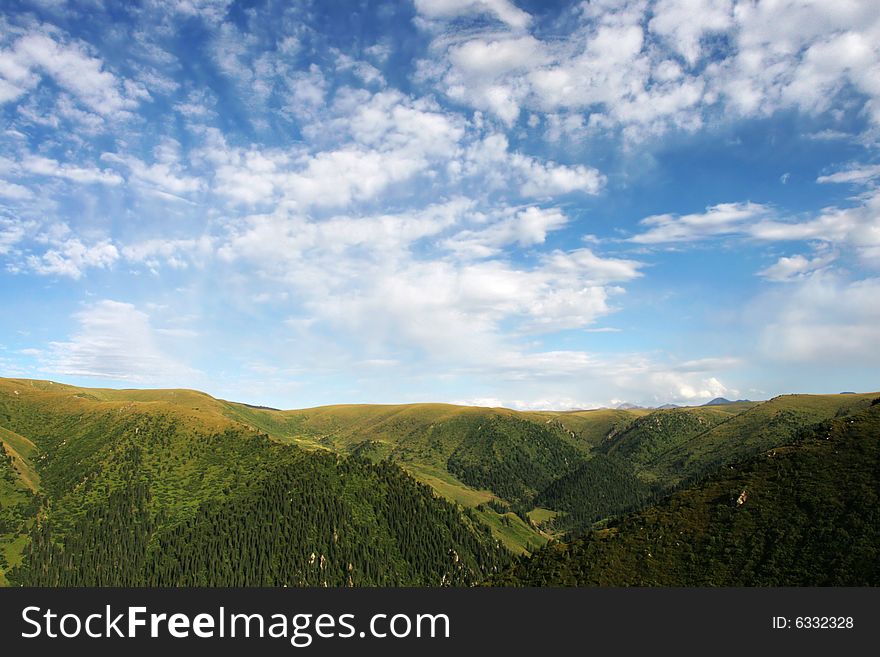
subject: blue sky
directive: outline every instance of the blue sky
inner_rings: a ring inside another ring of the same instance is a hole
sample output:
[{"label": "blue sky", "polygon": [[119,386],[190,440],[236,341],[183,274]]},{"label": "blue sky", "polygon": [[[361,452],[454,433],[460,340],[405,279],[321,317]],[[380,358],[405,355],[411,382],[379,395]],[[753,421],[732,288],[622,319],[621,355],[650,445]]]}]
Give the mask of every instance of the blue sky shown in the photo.
[{"label": "blue sky", "polygon": [[416,0],[412,2],[304,2],[11,0],[0,15],[0,308],[0,373],[98,386],[199,388],[220,397],[289,408],[331,403],[436,401],[559,409],[618,404],[702,403],[716,396],[764,398],[783,393],[879,389],[880,359],[880,16],[874,2],[683,0],[551,3],[502,0]]}]

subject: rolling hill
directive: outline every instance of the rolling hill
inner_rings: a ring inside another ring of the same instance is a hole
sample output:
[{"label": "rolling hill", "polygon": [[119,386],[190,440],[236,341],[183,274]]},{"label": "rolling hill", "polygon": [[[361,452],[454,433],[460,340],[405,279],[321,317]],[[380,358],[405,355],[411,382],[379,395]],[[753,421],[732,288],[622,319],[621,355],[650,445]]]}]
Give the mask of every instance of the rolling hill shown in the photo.
[{"label": "rolling hill", "polygon": [[[471,514],[437,496],[390,463],[375,464],[358,457],[344,458],[325,451],[310,452],[278,443],[223,416],[223,404],[197,393],[172,391],[131,394],[89,391],[41,382],[0,381],[0,421],[4,426],[3,493],[5,576],[9,583],[31,585],[424,585],[465,584],[479,580],[509,557],[486,528]],[[21,467],[8,446],[18,444],[39,472],[39,494],[28,496],[29,468]]]},{"label": "rolling hill", "polygon": [[[0,583],[269,584],[462,584],[478,582],[517,554],[530,554],[548,542],[614,523],[625,514],[653,507],[674,492],[766,450],[792,443],[808,425],[863,413],[876,395],[789,395],[762,402],[735,402],[718,406],[554,412],[530,412],[436,404],[331,406],[287,411],[223,401],[195,390],[90,390],[46,381],[0,378]],[[248,555],[249,570],[241,573],[230,566],[229,553]]]},{"label": "rolling hill", "polygon": [[873,404],[834,420],[825,420],[799,432],[789,445],[765,451],[724,469],[654,505],[566,543],[553,543],[490,579],[492,585],[539,586],[799,586],[880,586],[880,397]]}]

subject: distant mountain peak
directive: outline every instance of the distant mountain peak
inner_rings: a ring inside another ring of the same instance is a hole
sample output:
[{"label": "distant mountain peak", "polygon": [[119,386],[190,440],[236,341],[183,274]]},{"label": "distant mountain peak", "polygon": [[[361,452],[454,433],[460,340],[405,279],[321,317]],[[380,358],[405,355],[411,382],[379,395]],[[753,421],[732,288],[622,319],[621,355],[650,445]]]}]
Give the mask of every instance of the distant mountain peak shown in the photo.
[{"label": "distant mountain peak", "polygon": [[705,406],[718,406],[731,404],[744,402],[748,402],[749,400],[744,399],[733,401],[727,399],[722,397],[718,397],[702,405]]},{"label": "distant mountain peak", "polygon": [[619,404],[614,408],[621,410],[628,410],[643,409],[644,407],[639,405],[626,402]]},{"label": "distant mountain peak", "polygon": [[673,403],[667,403],[657,407],[658,410],[671,409],[681,408],[681,406]]}]

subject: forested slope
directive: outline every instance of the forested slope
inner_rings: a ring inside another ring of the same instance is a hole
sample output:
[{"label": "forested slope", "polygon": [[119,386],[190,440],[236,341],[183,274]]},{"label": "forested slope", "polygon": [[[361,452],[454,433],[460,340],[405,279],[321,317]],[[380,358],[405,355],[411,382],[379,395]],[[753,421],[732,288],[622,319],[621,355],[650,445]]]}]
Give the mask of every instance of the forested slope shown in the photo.
[{"label": "forested slope", "polygon": [[29,391],[19,383],[11,395],[0,395],[0,421],[27,436],[39,453],[36,460],[43,506],[37,523],[35,505],[15,528],[16,539],[28,538],[21,563],[5,574],[11,583],[27,585],[373,585],[377,584],[420,585],[466,584],[482,578],[508,558],[486,528],[393,465],[304,450],[276,443],[229,420],[205,411],[159,401],[109,401],[72,396],[66,390],[40,385]]},{"label": "forested slope", "polygon": [[789,446],[775,448],[723,469],[698,484],[677,493],[657,504],[569,542],[553,543],[488,580],[494,585],[537,586],[601,585],[614,586],[843,586],[880,585],[880,398],[872,406],[848,416],[822,422],[797,433]]}]

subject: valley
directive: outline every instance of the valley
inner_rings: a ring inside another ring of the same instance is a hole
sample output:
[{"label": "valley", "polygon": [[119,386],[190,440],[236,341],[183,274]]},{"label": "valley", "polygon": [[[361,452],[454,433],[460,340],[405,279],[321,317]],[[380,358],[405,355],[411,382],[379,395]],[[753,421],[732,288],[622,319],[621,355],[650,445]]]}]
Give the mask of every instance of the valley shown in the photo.
[{"label": "valley", "polygon": [[605,575],[568,574],[558,580],[522,565],[552,561],[550,556],[602,543],[593,536],[626,535],[627,519],[664,508],[698,486],[768,452],[802,444],[817,425],[876,415],[875,394],[786,395],[763,402],[743,401],[694,407],[606,409],[562,412],[529,412],[442,404],[346,405],[284,411],[219,400],[198,391],[86,389],[45,381],[0,378],[0,573],[0,584],[91,585],[471,585],[487,580],[499,583],[606,583]]}]

